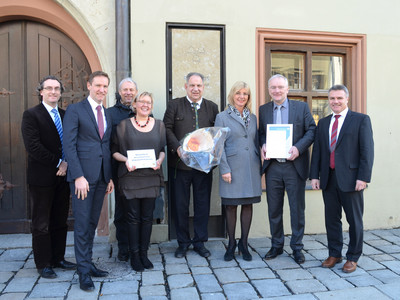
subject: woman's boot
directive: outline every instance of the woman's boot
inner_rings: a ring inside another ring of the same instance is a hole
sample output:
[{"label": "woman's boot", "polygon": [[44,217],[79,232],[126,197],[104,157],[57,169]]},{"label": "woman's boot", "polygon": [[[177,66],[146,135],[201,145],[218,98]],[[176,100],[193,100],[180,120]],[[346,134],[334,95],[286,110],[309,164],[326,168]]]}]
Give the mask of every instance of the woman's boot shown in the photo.
[{"label": "woman's boot", "polygon": [[140,258],[139,252],[137,251],[131,251],[130,254],[130,262],[132,269],[136,271],[137,272],[142,272],[144,269],[142,262]]}]

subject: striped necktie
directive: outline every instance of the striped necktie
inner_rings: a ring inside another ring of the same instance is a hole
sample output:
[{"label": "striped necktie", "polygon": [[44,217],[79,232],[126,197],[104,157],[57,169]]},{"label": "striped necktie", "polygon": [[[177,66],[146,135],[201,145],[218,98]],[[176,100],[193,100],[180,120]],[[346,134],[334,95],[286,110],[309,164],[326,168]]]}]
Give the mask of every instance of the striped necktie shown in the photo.
[{"label": "striped necktie", "polygon": [[103,116],[101,110],[101,105],[99,105],[96,107],[97,111],[97,115],[98,127],[101,140],[102,139],[104,135],[104,123]]},{"label": "striped necktie", "polygon": [[62,160],[66,159],[65,158],[63,147],[63,131],[61,121],[58,112],[56,108],[54,108],[50,111],[54,114],[54,122],[57,129],[58,133],[59,134],[62,147]]},{"label": "striped necktie", "polygon": [[331,169],[335,169],[335,156],[334,154],[336,146],[337,139],[338,121],[338,117],[339,119],[340,115],[335,115],[335,120],[332,127],[331,138],[330,149],[331,153],[330,154],[330,167]]},{"label": "striped necktie", "polygon": [[192,105],[194,109],[195,113],[195,117],[196,129],[199,129],[198,116],[198,106],[199,104],[195,102],[193,102]]}]

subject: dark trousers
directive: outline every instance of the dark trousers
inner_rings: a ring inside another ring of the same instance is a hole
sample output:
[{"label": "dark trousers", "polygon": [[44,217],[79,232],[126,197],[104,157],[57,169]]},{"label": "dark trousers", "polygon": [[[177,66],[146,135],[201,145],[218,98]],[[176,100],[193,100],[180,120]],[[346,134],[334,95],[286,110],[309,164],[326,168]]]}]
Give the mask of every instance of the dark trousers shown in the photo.
[{"label": "dark trousers", "polygon": [[114,184],[115,188],[114,190],[115,196],[115,207],[114,220],[114,224],[116,228],[116,238],[118,242],[118,247],[119,251],[125,252],[129,250],[128,233],[128,224],[126,219],[126,215],[127,209],[125,205],[125,200],[124,202],[125,197],[121,193],[118,188],[118,180],[114,180]]},{"label": "dark trousers", "polygon": [[45,187],[29,185],[30,194],[32,206],[32,222],[31,226],[32,236],[32,245],[36,267],[39,269],[53,265],[56,262],[63,260],[65,252],[67,229],[68,229],[67,222],[69,207],[69,198],[70,194],[68,184],[64,177],[58,177],[54,185]]},{"label": "dark trousers", "polygon": [[282,163],[272,160],[266,171],[266,187],[270,230],[272,238],[272,247],[281,248],[284,246],[283,209],[285,189],[287,193],[290,210],[290,218],[292,234],[290,244],[291,250],[300,250],[304,247],[302,240],[304,235],[305,219],[305,180],[298,175],[293,163],[289,161]]},{"label": "dark trousers", "polygon": [[106,191],[107,185],[103,178],[94,183],[89,185],[89,191],[87,196],[84,200],[76,198],[75,191],[75,185],[73,181],[70,184],[74,216],[75,220],[74,227],[74,238],[75,254],[77,265],[78,274],[87,274],[91,270],[92,259],[93,241]]},{"label": "dark trousers", "polygon": [[349,225],[349,235],[350,239],[346,256],[348,260],[357,262],[362,253],[363,241],[363,219],[362,221],[364,206],[363,195],[363,191],[343,192],[338,188],[335,171],[331,170],[329,176],[329,180],[326,189],[322,191],[325,207],[325,224],[327,233],[329,256],[338,257],[342,257],[343,240],[342,225],[341,219],[342,217],[342,206],[345,213],[347,221]]},{"label": "dark trousers", "polygon": [[[201,245],[208,240],[208,221],[210,209],[210,202],[212,182],[212,172],[208,173],[208,174],[194,169],[190,170],[181,170],[173,168],[170,168],[169,180],[170,182],[172,200],[171,201],[173,208],[177,239],[179,245],[186,247],[192,244],[196,247]],[[190,187],[192,186],[193,198],[194,216],[193,220],[194,234],[193,240],[190,238],[189,223]]]},{"label": "dark trousers", "polygon": [[129,249],[133,252],[143,251],[147,251],[149,247],[151,234],[152,231],[153,213],[155,205],[155,198],[143,198],[139,199],[128,199],[124,200],[127,211],[127,218],[129,237]]}]

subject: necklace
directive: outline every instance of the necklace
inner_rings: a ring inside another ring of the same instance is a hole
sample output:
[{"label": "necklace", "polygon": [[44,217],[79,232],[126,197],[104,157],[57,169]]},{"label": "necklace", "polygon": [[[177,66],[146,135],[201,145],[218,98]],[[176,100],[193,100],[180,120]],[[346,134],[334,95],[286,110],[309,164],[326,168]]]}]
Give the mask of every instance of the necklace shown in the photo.
[{"label": "necklace", "polygon": [[146,127],[148,124],[150,120],[150,119],[149,115],[146,122],[144,125],[142,125],[137,121],[136,116],[134,118],[136,125],[142,128]]}]

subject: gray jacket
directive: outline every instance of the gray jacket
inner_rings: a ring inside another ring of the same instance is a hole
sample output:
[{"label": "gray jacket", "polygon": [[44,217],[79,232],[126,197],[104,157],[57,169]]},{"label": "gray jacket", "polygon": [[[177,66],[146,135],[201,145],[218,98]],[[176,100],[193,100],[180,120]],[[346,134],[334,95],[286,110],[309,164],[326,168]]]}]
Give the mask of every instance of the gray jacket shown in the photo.
[{"label": "gray jacket", "polygon": [[261,164],[260,153],[257,129],[257,120],[255,115],[251,114],[249,126],[247,129],[243,120],[230,110],[225,110],[217,115],[215,125],[219,127],[229,127],[231,130],[228,135],[225,144],[224,150],[219,167],[221,175],[231,172],[232,181],[230,184],[222,180],[220,175],[219,187],[220,196],[226,198],[244,198],[260,196],[262,192],[261,187],[261,178],[260,174]]}]

